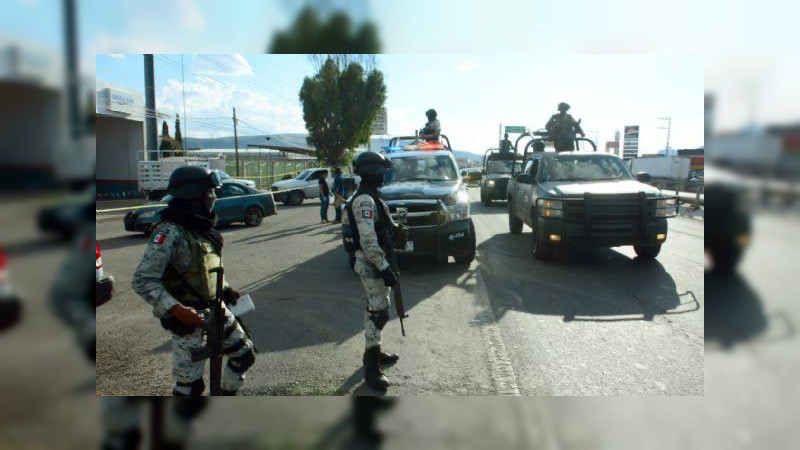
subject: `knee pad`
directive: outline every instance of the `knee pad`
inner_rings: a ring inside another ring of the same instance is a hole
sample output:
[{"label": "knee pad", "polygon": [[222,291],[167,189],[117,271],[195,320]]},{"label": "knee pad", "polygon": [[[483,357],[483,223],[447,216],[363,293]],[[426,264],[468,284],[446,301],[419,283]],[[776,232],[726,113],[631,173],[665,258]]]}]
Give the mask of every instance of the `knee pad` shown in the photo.
[{"label": "knee pad", "polygon": [[385,326],[389,319],[389,314],[388,309],[383,309],[378,311],[369,311],[369,320],[373,322],[373,323],[377,329],[382,330]]},{"label": "knee pad", "polygon": [[194,419],[196,417],[203,411],[207,403],[206,397],[196,396],[198,397],[191,397],[184,399],[176,399],[175,407],[174,409],[177,416],[183,419],[188,420]]},{"label": "knee pad", "polygon": [[247,352],[239,356],[230,358],[228,360],[228,367],[234,372],[238,374],[243,374],[254,364],[255,360],[255,354],[251,347]]},{"label": "knee pad", "polygon": [[[189,383],[178,382],[176,387],[174,388],[173,393],[174,396],[202,396],[205,388],[204,382],[202,378]],[[191,389],[189,394],[184,393],[183,390],[178,390],[181,388],[185,388],[187,387]]]}]

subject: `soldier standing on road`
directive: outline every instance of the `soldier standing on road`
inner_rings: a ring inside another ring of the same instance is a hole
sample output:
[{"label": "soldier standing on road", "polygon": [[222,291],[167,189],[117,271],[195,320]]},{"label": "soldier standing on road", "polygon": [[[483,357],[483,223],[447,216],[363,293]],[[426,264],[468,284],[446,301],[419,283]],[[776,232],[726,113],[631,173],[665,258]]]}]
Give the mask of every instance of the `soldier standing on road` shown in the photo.
[{"label": "soldier standing on road", "polygon": [[[218,174],[196,166],[184,166],[175,170],[169,179],[168,192],[172,197],[167,208],[161,214],[163,221],[155,229],[142,259],[133,276],[133,289],[153,307],[153,314],[160,319],[163,327],[172,333],[173,374],[177,380],[172,394],[178,396],[201,395],[205,388],[203,379],[205,361],[191,362],[191,350],[201,348],[203,344],[204,318],[200,310],[209,309],[216,291],[216,276],[207,271],[222,265],[221,250],[224,243],[222,236],[214,227],[217,218],[213,208],[216,196],[213,190],[221,185]],[[224,353],[229,357],[222,376],[221,385],[224,395],[235,395],[244,383],[245,373],[256,359],[253,344],[228,308],[224,306]],[[239,294],[224,282],[223,299],[228,304],[235,304]]]},{"label": "soldier standing on road", "polygon": [[561,102],[558,106],[559,113],[555,114],[551,117],[546,125],[546,129],[554,143],[556,151],[571,151],[575,150],[575,136],[579,133],[582,137],[586,135],[581,128],[579,122],[574,119],[571,115],[566,112],[571,108],[567,103]]},{"label": "soldier standing on road", "polygon": [[437,112],[433,109],[429,109],[426,114],[428,121],[422,129],[420,137],[425,140],[433,142],[439,142],[439,138],[441,133],[441,126],[439,121],[437,118]]},{"label": "soldier standing on road", "polygon": [[397,284],[398,280],[386,259],[386,249],[390,239],[394,239],[396,225],[392,220],[387,206],[380,198],[378,188],[383,185],[385,172],[390,166],[390,162],[380,154],[372,152],[364,152],[357,157],[353,165],[355,173],[361,177],[359,189],[345,205],[349,221],[352,226],[356,261],[353,269],[359,276],[367,295],[367,304],[365,316],[365,337],[366,343],[363,358],[365,383],[373,389],[384,391],[390,383],[381,370],[380,365],[394,363],[399,359],[398,355],[383,352],[381,346],[381,332],[389,318],[390,288]]}]

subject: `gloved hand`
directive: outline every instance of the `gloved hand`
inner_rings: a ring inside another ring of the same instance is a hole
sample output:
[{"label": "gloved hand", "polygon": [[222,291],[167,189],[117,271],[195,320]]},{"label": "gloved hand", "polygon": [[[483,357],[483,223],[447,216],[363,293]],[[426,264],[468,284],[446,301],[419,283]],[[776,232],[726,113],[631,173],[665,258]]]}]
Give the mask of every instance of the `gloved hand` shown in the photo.
[{"label": "gloved hand", "polygon": [[232,306],[236,305],[237,302],[240,297],[240,293],[229,286],[223,289],[222,294],[222,298],[225,303]]},{"label": "gloved hand", "polygon": [[407,229],[404,225],[400,225],[395,228],[394,243],[394,249],[405,249],[407,242]]},{"label": "gloved hand", "polygon": [[383,277],[384,285],[388,287],[396,286],[398,280],[394,272],[389,267],[380,272],[382,277]]},{"label": "gloved hand", "polygon": [[197,312],[194,308],[186,307],[180,304],[177,304],[171,308],[169,312],[182,324],[194,327],[202,325],[203,321],[203,316]]}]

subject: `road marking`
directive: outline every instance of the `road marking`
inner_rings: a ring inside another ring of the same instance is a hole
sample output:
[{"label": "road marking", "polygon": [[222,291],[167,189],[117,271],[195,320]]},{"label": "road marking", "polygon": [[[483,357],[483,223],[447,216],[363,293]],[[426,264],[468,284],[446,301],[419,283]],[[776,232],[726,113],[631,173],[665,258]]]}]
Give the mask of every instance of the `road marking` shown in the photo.
[{"label": "road marking", "polygon": [[476,269],[476,304],[482,311],[478,314],[478,319],[488,356],[490,375],[498,395],[511,396],[519,396],[520,394],[513,368],[506,351],[502,334],[497,324],[496,318],[492,308],[480,269]]}]

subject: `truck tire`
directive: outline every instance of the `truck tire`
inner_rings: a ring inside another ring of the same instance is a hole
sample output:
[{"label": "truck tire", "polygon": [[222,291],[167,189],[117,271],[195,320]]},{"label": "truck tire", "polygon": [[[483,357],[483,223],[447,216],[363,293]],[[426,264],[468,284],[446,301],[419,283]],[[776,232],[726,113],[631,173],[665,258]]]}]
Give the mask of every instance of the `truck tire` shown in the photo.
[{"label": "truck tire", "polygon": [[513,206],[511,199],[508,199],[508,206],[509,228],[511,234],[520,234],[522,231],[523,223],[520,219],[516,218]]},{"label": "truck tire", "polygon": [[257,206],[252,206],[246,210],[243,221],[246,226],[250,227],[254,227],[258,226],[262,223],[263,219],[263,213]]},{"label": "truck tire", "polygon": [[474,228],[474,224],[470,221],[469,241],[470,249],[467,255],[463,256],[454,256],[455,264],[467,266],[473,262],[475,258],[476,254],[476,236]]},{"label": "truck tire", "polygon": [[661,244],[651,246],[647,246],[635,245],[634,248],[636,254],[639,260],[645,262],[654,260],[659,253],[661,249]]},{"label": "truck tire", "polygon": [[553,249],[550,245],[543,241],[538,238],[538,234],[534,228],[532,235],[531,254],[537,259],[542,261],[546,261],[551,259],[553,255]]},{"label": "truck tire", "polygon": [[484,206],[489,207],[492,205],[492,199],[487,196],[482,190],[481,192],[481,201]]},{"label": "truck tire", "polygon": [[292,206],[299,206],[303,203],[304,197],[303,193],[300,191],[293,191],[288,194],[288,204]]}]

